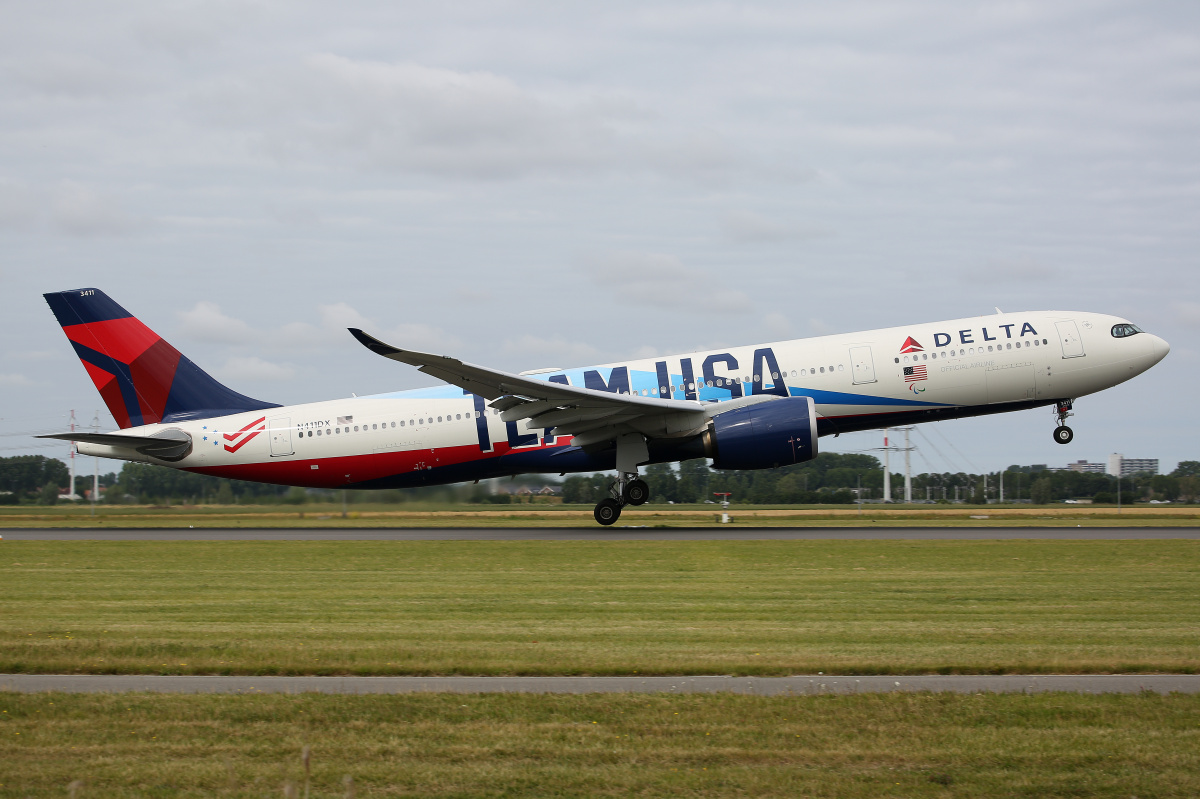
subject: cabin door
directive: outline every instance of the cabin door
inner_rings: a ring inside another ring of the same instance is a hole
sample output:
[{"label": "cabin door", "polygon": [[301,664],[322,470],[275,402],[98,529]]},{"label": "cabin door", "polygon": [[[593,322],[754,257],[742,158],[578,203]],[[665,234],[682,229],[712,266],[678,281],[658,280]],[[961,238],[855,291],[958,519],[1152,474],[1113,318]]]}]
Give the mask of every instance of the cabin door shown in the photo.
[{"label": "cabin door", "polygon": [[1063,352],[1063,358],[1083,357],[1085,354],[1082,341],[1079,334],[1077,326],[1073,319],[1055,322]]},{"label": "cabin door", "polygon": [[272,457],[284,456],[294,454],[294,450],[292,442],[292,432],[290,424],[290,417],[276,417],[269,421],[270,450]]},{"label": "cabin door", "polygon": [[853,384],[857,385],[876,382],[872,353],[870,346],[856,346],[850,348],[849,352],[852,365]]}]

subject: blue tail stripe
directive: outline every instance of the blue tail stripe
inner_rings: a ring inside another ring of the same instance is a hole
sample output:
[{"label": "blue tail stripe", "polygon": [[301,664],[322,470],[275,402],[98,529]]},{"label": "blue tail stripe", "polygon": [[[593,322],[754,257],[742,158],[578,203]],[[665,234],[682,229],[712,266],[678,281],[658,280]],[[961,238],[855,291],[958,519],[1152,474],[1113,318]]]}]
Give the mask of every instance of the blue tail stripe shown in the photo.
[{"label": "blue tail stripe", "polygon": [[100,322],[131,317],[132,315],[101,291],[93,287],[43,294],[58,322],[65,327],[79,324]]},{"label": "blue tail stripe", "polygon": [[77,355],[81,360],[107,372],[114,374],[118,384],[128,417],[132,426],[138,426],[144,424],[141,408],[133,382],[129,366],[118,361],[106,354],[72,341],[71,343]]}]

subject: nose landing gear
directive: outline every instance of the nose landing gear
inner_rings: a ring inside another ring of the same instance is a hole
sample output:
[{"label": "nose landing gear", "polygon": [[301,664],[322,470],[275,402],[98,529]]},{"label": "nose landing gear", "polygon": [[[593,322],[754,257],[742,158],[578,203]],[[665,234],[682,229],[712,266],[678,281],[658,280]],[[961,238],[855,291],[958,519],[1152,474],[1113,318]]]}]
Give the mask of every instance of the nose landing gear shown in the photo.
[{"label": "nose landing gear", "polygon": [[1055,414],[1058,424],[1053,433],[1053,437],[1056,443],[1063,444],[1069,444],[1073,439],[1073,430],[1065,424],[1066,419],[1073,415],[1071,411],[1073,407],[1073,403],[1070,399],[1057,401],[1055,408]]}]

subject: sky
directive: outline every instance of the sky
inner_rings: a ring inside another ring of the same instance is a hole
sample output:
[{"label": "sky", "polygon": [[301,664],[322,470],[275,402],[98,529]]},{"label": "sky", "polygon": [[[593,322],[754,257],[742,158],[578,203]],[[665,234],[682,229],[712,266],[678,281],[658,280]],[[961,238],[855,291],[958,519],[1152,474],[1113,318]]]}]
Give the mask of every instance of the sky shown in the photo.
[{"label": "sky", "polygon": [[[1110,452],[1160,459],[1163,472],[1200,455],[1192,398],[1199,393],[1200,280],[1200,5],[1187,2],[676,2],[318,2],[261,0],[90,2],[7,3],[0,33],[0,441],[0,456],[35,453],[64,457],[67,446],[30,437],[64,429],[69,414],[115,426],[44,302],[42,292],[98,286],[210,373],[247,395],[286,404],[432,385],[431,377],[366,352],[344,329],[356,325],[393,344],[513,371],[588,364],[1018,310],[1084,310],[1124,316],[1173,345],[1167,360],[1130,382],[1077,402],[1072,445],[1053,444],[1050,409],[924,425],[914,435],[914,471],[985,471],[1016,464],[1104,461]],[[870,451],[883,441],[875,432],[821,440],[826,451]]]}]

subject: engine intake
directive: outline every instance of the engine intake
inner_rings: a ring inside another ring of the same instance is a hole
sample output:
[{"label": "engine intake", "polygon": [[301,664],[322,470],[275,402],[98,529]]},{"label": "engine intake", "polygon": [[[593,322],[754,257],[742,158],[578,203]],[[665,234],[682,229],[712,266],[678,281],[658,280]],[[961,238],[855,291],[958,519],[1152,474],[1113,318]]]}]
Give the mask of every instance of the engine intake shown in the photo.
[{"label": "engine intake", "polygon": [[703,437],[706,456],[713,459],[715,468],[737,470],[773,468],[812,460],[818,453],[818,439],[815,404],[811,397],[789,397],[735,409],[715,415]]}]

